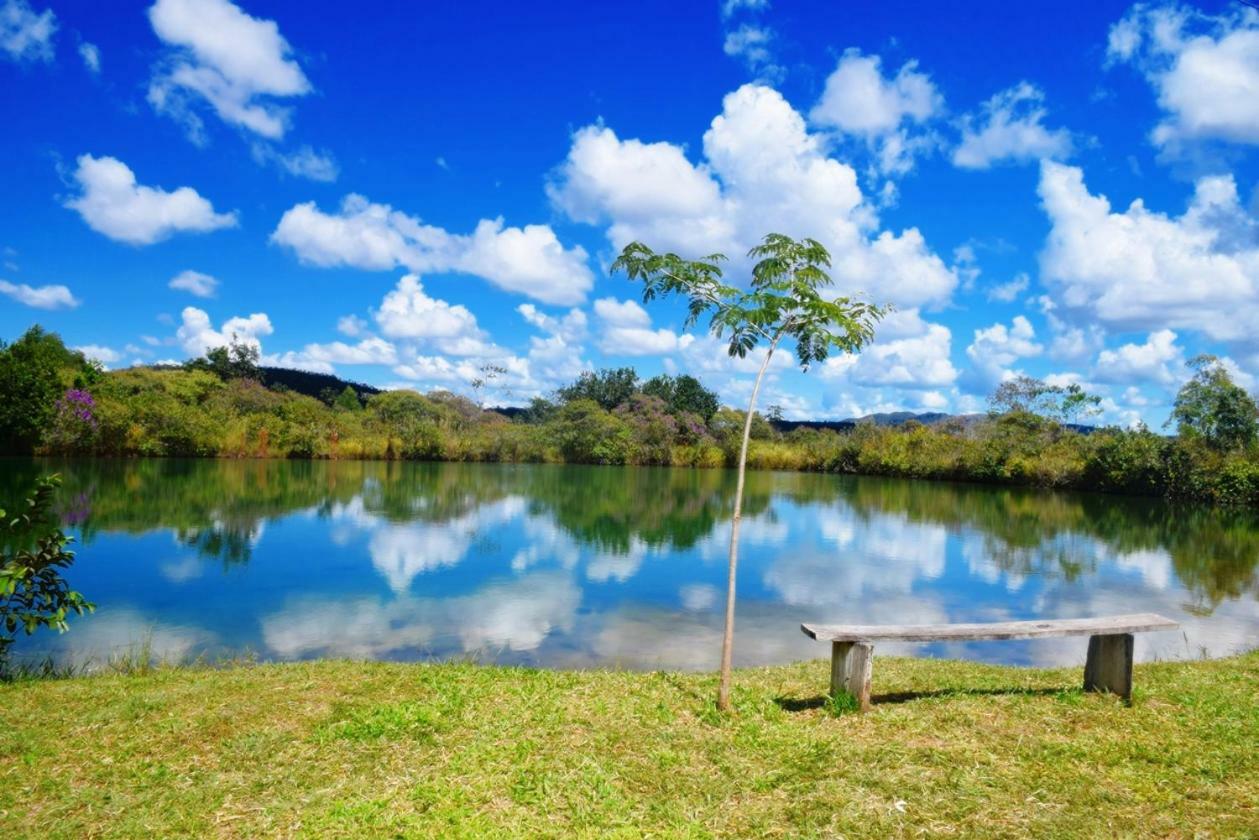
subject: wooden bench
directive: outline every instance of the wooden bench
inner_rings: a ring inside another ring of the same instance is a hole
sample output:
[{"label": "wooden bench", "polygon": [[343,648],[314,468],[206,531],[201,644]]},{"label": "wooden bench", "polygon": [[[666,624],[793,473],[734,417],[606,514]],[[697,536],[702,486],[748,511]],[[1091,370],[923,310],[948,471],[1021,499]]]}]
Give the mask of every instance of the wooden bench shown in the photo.
[{"label": "wooden bench", "polygon": [[1116,693],[1128,701],[1131,696],[1134,633],[1177,629],[1178,623],[1159,615],[1146,613],[1099,618],[962,624],[918,625],[829,625],[801,624],[802,631],[813,639],[832,642],[831,691],[833,696],[844,690],[855,697],[862,712],[870,707],[873,643],[877,641],[920,642],[1025,639],[1090,635],[1084,677],[1084,690]]}]

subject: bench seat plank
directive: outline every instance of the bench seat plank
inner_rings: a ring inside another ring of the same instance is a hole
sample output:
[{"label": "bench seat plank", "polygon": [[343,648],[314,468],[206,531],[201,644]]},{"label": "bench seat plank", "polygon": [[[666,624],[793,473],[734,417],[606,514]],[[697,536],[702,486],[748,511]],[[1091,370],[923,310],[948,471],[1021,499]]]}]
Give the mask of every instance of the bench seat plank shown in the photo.
[{"label": "bench seat plank", "polygon": [[1112,635],[1177,629],[1178,623],[1157,614],[1144,613],[1111,617],[987,623],[924,625],[835,625],[801,624],[804,634],[819,641],[848,642],[897,641],[912,642],[1030,639],[1034,638],[1089,635]]}]

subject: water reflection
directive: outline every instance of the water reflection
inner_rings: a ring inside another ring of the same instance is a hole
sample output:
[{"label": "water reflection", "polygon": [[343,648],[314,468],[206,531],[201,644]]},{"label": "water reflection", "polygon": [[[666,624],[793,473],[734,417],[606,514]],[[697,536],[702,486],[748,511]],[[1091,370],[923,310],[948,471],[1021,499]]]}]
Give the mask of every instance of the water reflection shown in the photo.
[{"label": "water reflection", "polygon": [[[61,516],[83,543],[72,580],[100,606],[63,637],[42,636],[21,645],[19,652],[98,661],[140,641],[160,655],[176,658],[256,653],[265,658],[294,659],[323,656],[399,659],[463,656],[555,666],[713,667],[718,647],[733,476],[715,471],[538,466],[252,461],[107,461],[51,463],[0,461],[0,506],[11,504],[38,473],[58,469],[65,475]],[[1253,512],[1178,507],[1153,500],[804,474],[759,474],[749,476],[740,581],[739,661],[748,665],[824,655],[824,648],[798,634],[798,622],[812,620],[882,622],[990,620],[1157,610],[1183,621],[1185,632],[1138,636],[1141,658],[1218,655],[1253,646],[1259,636],[1259,522]],[[1041,663],[1082,661],[1083,645],[1071,640],[903,647],[904,652]]]}]

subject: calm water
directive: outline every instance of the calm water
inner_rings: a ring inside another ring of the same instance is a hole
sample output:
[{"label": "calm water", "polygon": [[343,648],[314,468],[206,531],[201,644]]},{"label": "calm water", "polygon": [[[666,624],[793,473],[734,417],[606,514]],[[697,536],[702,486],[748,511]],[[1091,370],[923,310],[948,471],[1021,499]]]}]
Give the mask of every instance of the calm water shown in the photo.
[{"label": "calm water", "polygon": [[[0,504],[9,503],[38,471],[62,471],[61,516],[80,542],[71,582],[99,605],[96,615],[76,619],[66,635],[44,634],[19,644],[19,654],[98,662],[143,642],[167,658],[244,654],[281,660],[329,656],[399,660],[463,658],[558,667],[713,668],[717,663],[733,474],[725,472],[657,469],[434,464],[182,461],[98,461],[55,464],[0,460]],[[1184,631],[1137,636],[1140,659],[1217,656],[1259,645],[1259,521],[1251,514],[1171,506],[1152,500],[820,475],[761,473],[750,476],[743,534],[736,660],[742,664],[774,663],[827,655],[826,648],[799,633],[799,622],[934,622],[1077,616],[1154,610],[1183,621]],[[974,657],[992,662],[1082,663],[1084,640],[879,647],[881,652]]]}]

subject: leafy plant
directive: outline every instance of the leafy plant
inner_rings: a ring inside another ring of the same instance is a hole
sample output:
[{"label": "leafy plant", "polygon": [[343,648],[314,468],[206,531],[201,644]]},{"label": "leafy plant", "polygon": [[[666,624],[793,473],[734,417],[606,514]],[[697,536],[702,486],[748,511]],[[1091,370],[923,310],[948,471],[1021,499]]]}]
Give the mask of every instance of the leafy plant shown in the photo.
[{"label": "leafy plant", "polygon": [[50,521],[53,496],[60,483],[59,475],[38,479],[33,495],[25,501],[25,510],[10,518],[0,509],[2,560],[0,567],[0,659],[4,659],[19,629],[30,635],[43,626],[62,632],[68,630],[67,618],[70,613],[81,614],[93,611],[95,607],[78,592],[71,589],[61,572],[73,563],[75,554],[65,548],[73,541]]},{"label": "leafy plant", "polygon": [[772,357],[782,340],[794,341],[796,358],[802,370],[826,359],[832,351],[854,352],[873,339],[874,325],[886,313],[883,307],[845,297],[827,299],[821,292],[832,284],[828,273],[830,255],[822,244],[809,238],[798,240],[772,232],[747,254],[754,261],[750,289],[742,290],[724,283],[720,264],[726,258],[718,253],[692,262],[672,253],[657,254],[640,241],[628,244],[610,268],[625,271],[631,280],[644,282],[643,298],[646,303],[659,296],[680,295],[688,300],[688,328],[705,315],[710,315],[710,331],[719,339],[728,339],[728,354],[742,358],[763,343],[766,351],[755,380],[745,417],[739,457],[728,563],[728,583],[718,699],[718,708],[729,710],[739,531],[748,449],[757,398]]}]

